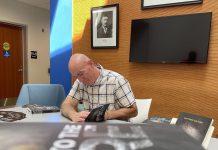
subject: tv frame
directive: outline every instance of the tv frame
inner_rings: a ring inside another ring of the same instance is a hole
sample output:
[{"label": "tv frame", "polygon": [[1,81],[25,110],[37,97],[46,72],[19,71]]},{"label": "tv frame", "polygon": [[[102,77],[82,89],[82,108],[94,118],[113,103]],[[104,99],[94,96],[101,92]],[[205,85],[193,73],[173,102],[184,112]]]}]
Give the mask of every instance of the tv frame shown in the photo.
[{"label": "tv frame", "polygon": [[209,48],[210,38],[212,19],[212,12],[200,12],[200,13],[184,14],[169,16],[165,16],[150,18],[134,19],[131,21],[138,20],[154,19],[162,18],[171,17],[187,16],[191,15],[204,14],[208,14],[206,13],[210,14],[210,24],[209,31],[208,35],[209,33],[207,48],[206,60],[204,62],[196,61],[195,62],[183,61],[174,62],[164,61],[165,60],[158,62],[154,62],[138,61],[131,61],[131,46],[132,30],[132,22],[131,22],[130,41],[130,45],[129,58],[129,62],[136,63],[145,63],[149,64],[147,63],[154,64],[185,64],[183,63],[190,64],[207,64],[208,60],[208,54]]}]

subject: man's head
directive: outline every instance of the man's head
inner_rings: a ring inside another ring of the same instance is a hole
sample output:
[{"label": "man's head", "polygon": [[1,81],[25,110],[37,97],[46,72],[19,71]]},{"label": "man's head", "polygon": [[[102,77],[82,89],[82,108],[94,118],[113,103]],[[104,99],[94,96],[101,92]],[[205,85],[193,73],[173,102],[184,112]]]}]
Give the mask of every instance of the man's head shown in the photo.
[{"label": "man's head", "polygon": [[104,15],[103,15],[101,19],[102,26],[105,26],[103,27],[107,26],[108,22],[108,16]]},{"label": "man's head", "polygon": [[79,81],[86,85],[91,85],[95,82],[98,77],[100,72],[99,72],[98,68],[97,68],[92,60],[85,55],[83,54],[78,54],[80,53],[72,55],[69,61],[69,71],[71,72],[72,76],[76,77]]}]

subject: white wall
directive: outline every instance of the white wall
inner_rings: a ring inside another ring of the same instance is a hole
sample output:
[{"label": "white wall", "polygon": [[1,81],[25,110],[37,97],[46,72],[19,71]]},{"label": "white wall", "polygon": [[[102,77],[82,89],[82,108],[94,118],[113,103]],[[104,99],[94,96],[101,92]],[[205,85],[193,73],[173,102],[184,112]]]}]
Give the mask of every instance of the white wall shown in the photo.
[{"label": "white wall", "polygon": [[[39,8],[22,3],[18,2],[15,0],[0,0],[0,21],[3,22],[7,22],[25,25],[27,26],[27,50],[24,51],[28,53],[27,64],[27,82],[30,83],[49,83],[50,81],[50,77],[48,73],[48,69],[50,65],[49,48],[50,25],[50,14],[49,10]],[[38,55],[38,59],[31,59],[30,56],[30,51],[32,50],[36,50]],[[44,30],[44,32],[42,32],[42,27]]]}]

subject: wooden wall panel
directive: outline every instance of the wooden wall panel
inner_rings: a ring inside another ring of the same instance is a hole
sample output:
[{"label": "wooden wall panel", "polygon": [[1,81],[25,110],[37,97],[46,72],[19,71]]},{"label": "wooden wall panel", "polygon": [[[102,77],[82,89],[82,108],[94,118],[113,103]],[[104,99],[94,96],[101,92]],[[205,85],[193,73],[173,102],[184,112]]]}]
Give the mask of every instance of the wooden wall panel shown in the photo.
[{"label": "wooden wall panel", "polygon": [[[90,26],[90,19],[87,20],[82,37],[78,40],[73,42],[73,53],[84,53],[108,69],[114,70],[124,75],[130,82],[136,98],[153,98],[150,111],[150,116],[157,115],[164,117],[177,117],[180,112],[185,111],[214,118],[215,131],[214,136],[218,137],[218,59],[218,0],[204,0],[203,4],[198,4],[178,6],[141,10],[141,0],[109,0],[106,5],[109,4],[119,3],[120,10],[119,29],[119,49],[91,49]],[[154,17],[178,15],[185,14],[198,13],[201,12],[213,12],[211,33],[208,58],[208,64],[157,64],[135,63],[129,63],[130,38],[131,20],[141,18],[150,18]],[[80,5],[78,4],[73,7],[80,7]]]}]

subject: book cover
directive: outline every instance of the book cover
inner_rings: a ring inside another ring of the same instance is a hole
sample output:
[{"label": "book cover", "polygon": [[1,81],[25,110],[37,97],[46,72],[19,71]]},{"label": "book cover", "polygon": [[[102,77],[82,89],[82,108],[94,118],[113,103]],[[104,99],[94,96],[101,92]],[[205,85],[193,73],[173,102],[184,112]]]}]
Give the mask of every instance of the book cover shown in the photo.
[{"label": "book cover", "polygon": [[87,122],[100,122],[104,121],[104,116],[107,109],[110,104],[105,104],[105,105],[95,108],[92,110],[85,120]]},{"label": "book cover", "polygon": [[25,118],[26,118],[26,114],[22,113],[23,112],[9,111],[0,111],[0,121],[11,122],[18,121],[16,120],[21,120]]},{"label": "book cover", "polygon": [[163,124],[150,124],[146,125],[142,124],[132,124],[128,123],[124,124],[117,124],[95,123],[2,123],[0,129],[0,150],[69,150],[73,149],[82,150],[204,150],[199,143],[198,143],[184,132],[180,127]]},{"label": "book cover", "polygon": [[27,108],[30,113],[34,114],[43,113],[47,113],[58,112],[61,110],[56,106],[47,106],[35,104],[26,104],[28,105],[24,105],[23,108]]},{"label": "book cover", "polygon": [[212,124],[214,119],[206,117],[193,114],[185,112],[181,112],[179,115],[178,119],[176,123],[177,126],[181,127],[184,131],[195,139],[200,143],[202,143],[206,135],[209,128]]}]

